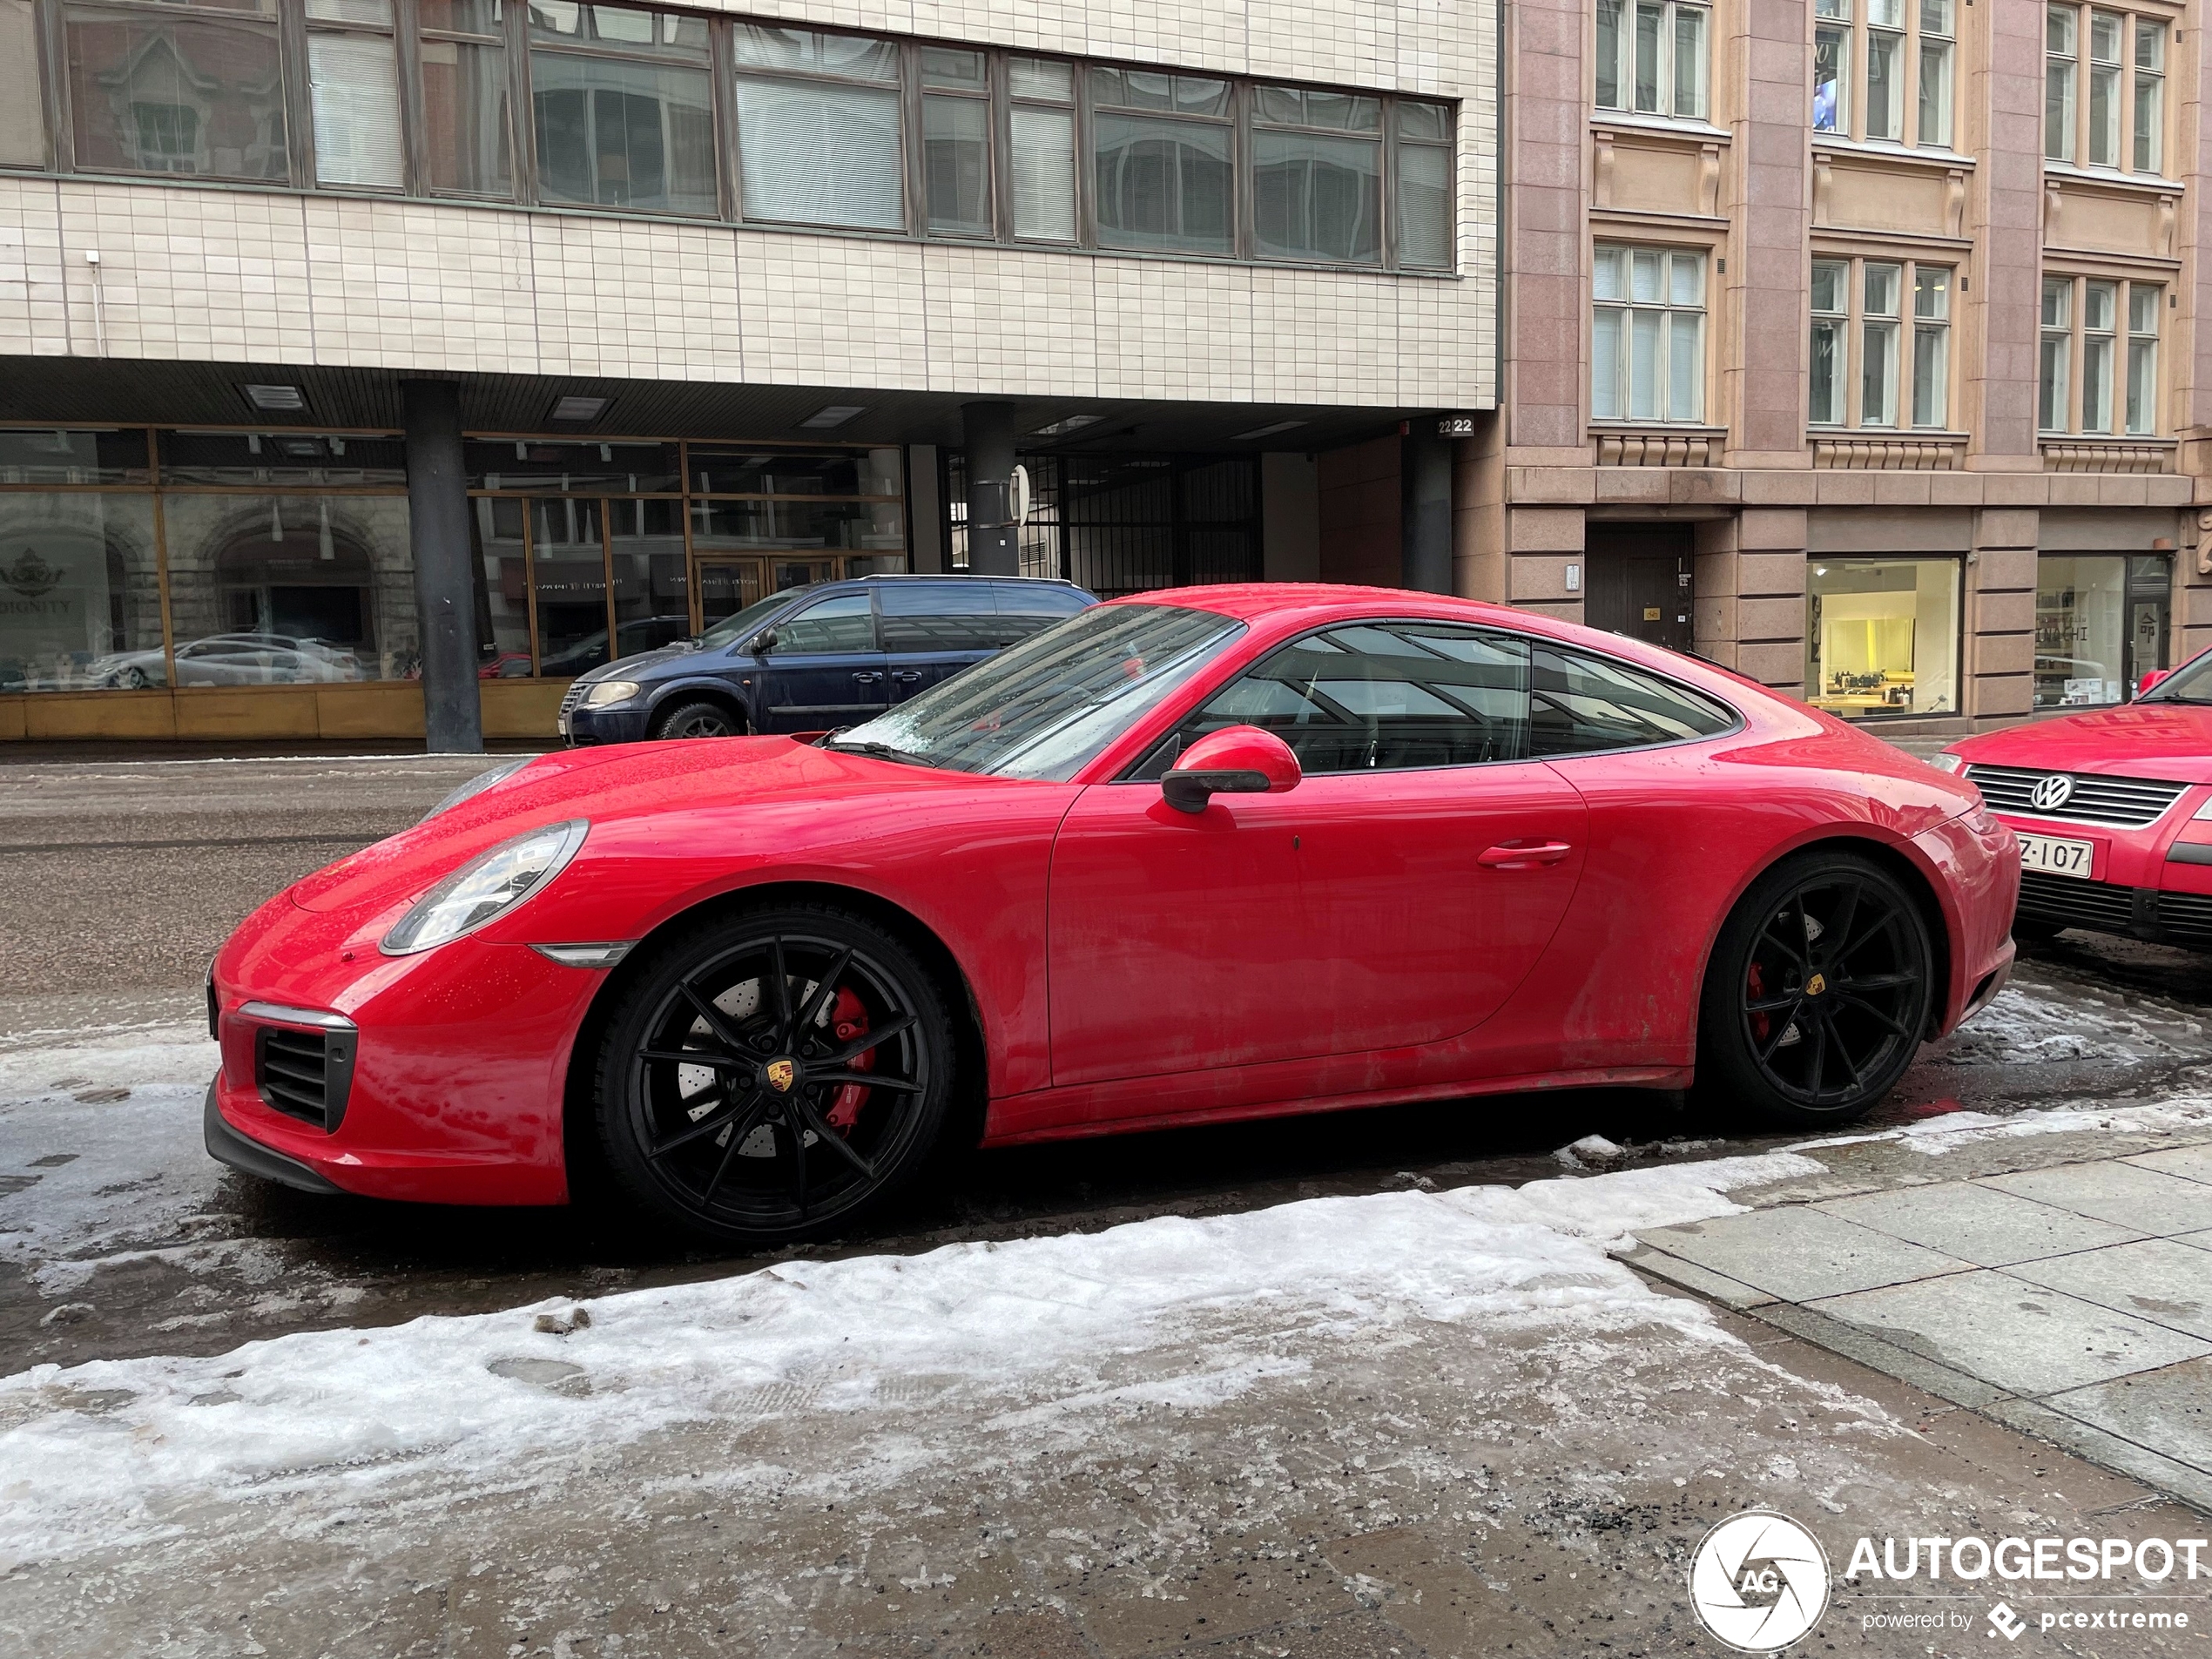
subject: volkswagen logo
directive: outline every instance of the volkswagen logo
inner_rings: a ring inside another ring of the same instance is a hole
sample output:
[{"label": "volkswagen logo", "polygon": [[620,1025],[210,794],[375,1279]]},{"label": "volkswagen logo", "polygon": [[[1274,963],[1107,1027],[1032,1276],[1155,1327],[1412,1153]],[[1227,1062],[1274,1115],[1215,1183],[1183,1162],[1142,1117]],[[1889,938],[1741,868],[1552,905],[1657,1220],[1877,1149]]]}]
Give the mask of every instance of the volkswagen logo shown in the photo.
[{"label": "volkswagen logo", "polygon": [[1777,1512],[1750,1510],[1723,1521],[1708,1534],[1695,1553],[1689,1575],[1689,1594],[1698,1619],[1716,1640],[1745,1654],[1772,1654],[1797,1642],[1815,1629],[1829,1605],[1831,1585],[1827,1558],[1818,1541],[1799,1523]]},{"label": "volkswagen logo", "polygon": [[2057,811],[2067,804],[2074,792],[2074,784],[2070,777],[2061,774],[2045,776],[2035,784],[2030,796],[2030,805],[2039,812],[2049,813]]}]

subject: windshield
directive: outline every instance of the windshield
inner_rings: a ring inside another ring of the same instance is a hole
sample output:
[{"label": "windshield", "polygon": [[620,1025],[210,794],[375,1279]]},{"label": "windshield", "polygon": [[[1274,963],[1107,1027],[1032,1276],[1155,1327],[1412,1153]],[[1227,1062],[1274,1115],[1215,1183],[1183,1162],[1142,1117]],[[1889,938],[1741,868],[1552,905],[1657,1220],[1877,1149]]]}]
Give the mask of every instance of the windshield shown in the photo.
[{"label": "windshield", "polygon": [[1092,608],[974,667],[888,713],[838,735],[826,747],[878,747],[931,765],[968,772],[1064,782],[1246,631],[1245,624],[1218,614],[1148,604]]},{"label": "windshield", "polygon": [[706,629],[699,637],[699,644],[702,649],[713,649],[748,638],[764,624],[768,617],[789,603],[799,590],[785,590],[758,601]]},{"label": "windshield", "polygon": [[2135,700],[2147,703],[2163,702],[2212,705],[2212,653],[2206,653],[2178,670]]}]

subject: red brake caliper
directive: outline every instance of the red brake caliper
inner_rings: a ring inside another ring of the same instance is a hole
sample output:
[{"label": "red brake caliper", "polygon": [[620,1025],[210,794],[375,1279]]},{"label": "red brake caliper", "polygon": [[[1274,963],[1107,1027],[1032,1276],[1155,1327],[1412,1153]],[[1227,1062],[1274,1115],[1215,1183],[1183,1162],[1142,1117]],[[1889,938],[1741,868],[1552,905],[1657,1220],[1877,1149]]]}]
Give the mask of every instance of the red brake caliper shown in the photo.
[{"label": "red brake caliper", "polygon": [[[1756,961],[1750,965],[1748,979],[1749,1001],[1763,1001],[1765,995],[1761,965]],[[1770,1030],[1770,1016],[1764,1013],[1754,1013],[1750,1018],[1755,1040],[1764,1042]]]},{"label": "red brake caliper", "polygon": [[[850,988],[840,987],[833,1009],[831,1023],[835,1038],[840,1043],[849,1043],[869,1030],[867,1009]],[[856,1083],[840,1087],[826,1114],[827,1123],[848,1138],[861,1109],[872,1090]],[[847,1069],[863,1072],[873,1070],[876,1052],[871,1049],[850,1061]]]}]

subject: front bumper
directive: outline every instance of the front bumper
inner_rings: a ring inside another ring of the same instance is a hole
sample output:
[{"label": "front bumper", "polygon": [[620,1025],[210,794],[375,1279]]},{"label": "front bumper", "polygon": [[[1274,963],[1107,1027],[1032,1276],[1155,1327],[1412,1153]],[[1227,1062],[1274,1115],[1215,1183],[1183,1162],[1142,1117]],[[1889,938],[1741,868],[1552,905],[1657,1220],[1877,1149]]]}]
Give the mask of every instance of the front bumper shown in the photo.
[{"label": "front bumper", "polygon": [[291,1158],[239,1133],[224,1118],[219,1103],[219,1077],[208,1089],[204,1109],[204,1139],[209,1154],[220,1162],[252,1176],[319,1195],[339,1195],[345,1191],[301,1161]]},{"label": "front bumper", "polygon": [[561,735],[573,746],[598,745],[644,741],[649,736],[650,711],[643,706],[621,706],[600,709],[590,709],[580,705],[561,718]]},{"label": "front bumper", "polygon": [[2024,871],[2018,914],[2024,918],[2050,925],[2201,949],[2212,949],[2212,822],[2187,816],[2188,799],[2149,826],[2130,829],[2005,813],[2001,819],[2017,834],[2088,842],[2092,847],[2088,879],[2033,870]]}]

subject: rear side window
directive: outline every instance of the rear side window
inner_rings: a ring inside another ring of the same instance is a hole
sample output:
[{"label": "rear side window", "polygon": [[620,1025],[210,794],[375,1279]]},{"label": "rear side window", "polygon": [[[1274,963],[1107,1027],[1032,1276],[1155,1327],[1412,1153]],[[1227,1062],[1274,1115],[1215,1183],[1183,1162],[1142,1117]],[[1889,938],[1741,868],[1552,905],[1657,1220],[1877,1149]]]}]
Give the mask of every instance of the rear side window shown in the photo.
[{"label": "rear side window", "polygon": [[776,640],[770,651],[774,656],[873,651],[875,648],[874,622],[869,594],[862,592],[829,597],[813,604],[789,618],[775,624]]},{"label": "rear side window", "polygon": [[1001,644],[989,585],[969,580],[959,583],[887,584],[880,590],[885,650],[895,655],[993,650]]},{"label": "rear side window", "polygon": [[1736,727],[1737,716],[1722,705],[1649,672],[1606,658],[1533,642],[1530,679],[1529,752],[1539,759],[1669,743],[1718,735]]},{"label": "rear side window", "polygon": [[1025,583],[995,583],[996,613],[995,620],[996,637],[1001,645],[1012,645],[1090,607],[1083,594],[1060,586]]}]

